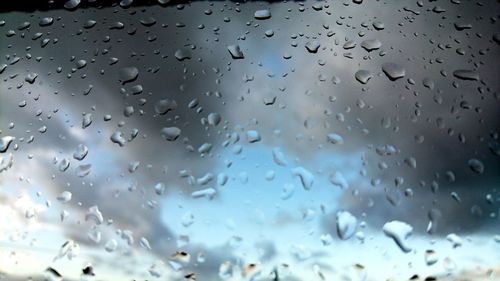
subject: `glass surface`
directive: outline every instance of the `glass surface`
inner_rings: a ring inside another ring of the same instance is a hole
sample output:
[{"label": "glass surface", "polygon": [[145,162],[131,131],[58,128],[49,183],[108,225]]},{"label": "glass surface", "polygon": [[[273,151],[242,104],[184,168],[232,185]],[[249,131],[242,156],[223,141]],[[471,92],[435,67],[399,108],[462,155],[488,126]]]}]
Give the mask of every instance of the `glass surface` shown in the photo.
[{"label": "glass surface", "polygon": [[458,0],[386,1],[198,1],[189,2],[76,0],[62,1],[0,1],[0,280],[255,280],[309,281],[324,280],[500,280],[500,101],[500,51],[499,2]]}]

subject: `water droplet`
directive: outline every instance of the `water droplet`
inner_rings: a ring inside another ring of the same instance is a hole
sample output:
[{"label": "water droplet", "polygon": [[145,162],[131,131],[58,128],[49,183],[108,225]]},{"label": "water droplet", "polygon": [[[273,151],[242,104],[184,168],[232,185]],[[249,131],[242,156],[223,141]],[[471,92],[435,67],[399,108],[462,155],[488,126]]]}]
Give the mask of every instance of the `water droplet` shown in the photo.
[{"label": "water droplet", "polygon": [[86,113],[88,114],[84,114],[82,120],[82,128],[84,129],[91,125],[91,124],[93,120],[92,115],[91,113]]},{"label": "water droplet", "polygon": [[38,76],[38,74],[36,73],[30,73],[26,75],[25,80],[27,82],[31,84],[33,84]]},{"label": "water droplet", "polygon": [[145,237],[141,237],[139,241],[139,245],[143,248],[147,250],[151,250],[151,247],[149,242]]},{"label": "water droplet", "polygon": [[125,67],[121,69],[118,71],[119,81],[123,84],[127,84],[125,83],[131,82],[137,79],[139,72],[137,68],[135,67]]},{"label": "water droplet", "polygon": [[331,80],[334,85],[340,84],[341,83],[341,79],[337,76],[333,75]]},{"label": "water droplet", "polygon": [[280,196],[280,199],[285,200],[286,200],[292,197],[294,193],[295,189],[295,187],[293,184],[287,183],[283,186]]},{"label": "water droplet", "polygon": [[70,165],[70,161],[66,158],[64,158],[59,162],[58,166],[58,170],[61,172],[65,172],[68,169]]},{"label": "water droplet", "polygon": [[302,167],[297,167],[293,169],[292,170],[292,174],[299,177],[302,185],[305,190],[310,190],[314,182],[314,175],[306,169]]},{"label": "water droplet", "polygon": [[41,19],[39,23],[40,26],[48,26],[52,24],[53,22],[53,18],[51,17],[45,17]]},{"label": "water droplet", "polygon": [[468,161],[468,165],[469,167],[474,173],[481,174],[484,172],[484,165],[480,160],[473,158]]},{"label": "water droplet", "polygon": [[80,0],[67,0],[69,1],[65,2],[64,7],[66,9],[71,10],[76,9],[76,7],[80,4]]},{"label": "water droplet", "polygon": [[15,140],[15,137],[11,136],[5,136],[0,138],[0,153],[5,153],[9,147],[13,140]]},{"label": "water droplet", "polygon": [[198,149],[198,153],[202,154],[210,152],[210,151],[212,148],[212,144],[210,143],[203,143]]},{"label": "water droplet", "polygon": [[63,281],[63,277],[62,276],[58,271],[51,267],[48,267],[44,272],[44,279],[48,281]]},{"label": "water droplet", "polygon": [[426,250],[425,253],[425,259],[426,265],[430,266],[434,264],[438,261],[438,258],[436,252],[433,250]]},{"label": "water droplet", "polygon": [[111,136],[110,139],[112,142],[117,144],[121,147],[125,146],[126,140],[123,136],[123,133],[119,131],[115,131]]},{"label": "water droplet", "polygon": [[373,23],[373,27],[377,30],[383,30],[385,27],[384,23],[380,21],[374,21]]},{"label": "water droplet", "polygon": [[176,101],[174,100],[167,99],[163,99],[156,102],[154,107],[157,114],[164,115],[170,111],[173,110],[175,110],[177,107],[178,106]]},{"label": "water droplet", "polygon": [[315,41],[310,41],[305,44],[305,48],[311,53],[317,53],[318,50],[320,46],[320,43],[318,41],[314,40]]},{"label": "water droplet", "polygon": [[175,141],[181,134],[181,129],[180,129],[177,127],[165,127],[161,129],[161,135],[168,141]]},{"label": "water droplet", "polygon": [[343,46],[343,48],[347,50],[356,47],[356,42],[352,40],[348,40],[350,41],[345,42]]},{"label": "water droplet", "polygon": [[104,221],[104,219],[101,212],[99,211],[98,206],[96,206],[94,205],[87,210],[85,217],[85,221],[87,221],[90,219],[94,221],[95,223],[99,225],[103,223]]},{"label": "water droplet", "polygon": [[384,224],[383,229],[384,234],[389,237],[392,238],[401,250],[406,253],[410,252],[412,250],[407,243],[407,238],[412,234],[413,228],[408,224],[404,222],[398,221],[391,221]]},{"label": "water droplet", "polygon": [[194,215],[190,212],[186,212],[181,218],[181,223],[184,227],[188,227],[192,225],[194,222]]},{"label": "water droplet", "polygon": [[383,71],[390,80],[393,81],[404,77],[405,75],[405,69],[400,66],[400,65],[393,63],[385,63],[382,65],[382,69]]},{"label": "water droplet", "polygon": [[215,189],[211,188],[207,188],[198,191],[192,192],[191,195],[194,198],[198,198],[205,197],[209,199],[213,199],[217,192]]},{"label": "water droplet", "polygon": [[187,59],[191,59],[192,55],[191,56],[191,51],[189,49],[183,48],[184,49],[180,49],[175,52],[175,56],[177,60],[182,61]]},{"label": "water droplet", "polygon": [[354,216],[350,213],[346,211],[340,211],[336,213],[337,227],[337,233],[339,237],[343,240],[347,240],[353,236],[355,234],[357,226],[357,220],[355,216]]},{"label": "water droplet", "polygon": [[90,164],[82,164],[84,165],[79,165],[75,170],[76,175],[81,178],[86,176],[90,174],[92,165]]},{"label": "water droplet", "polygon": [[165,184],[164,184],[160,182],[161,183],[157,183],[154,188],[156,194],[161,196],[162,195],[164,194],[165,190],[166,189]]},{"label": "water droplet", "polygon": [[267,10],[259,10],[255,11],[254,15],[255,19],[262,20],[263,20],[271,18],[271,13],[270,11],[266,9]]},{"label": "water droplet", "polygon": [[382,43],[377,39],[369,39],[362,41],[360,45],[362,46],[361,47],[365,49],[366,51],[371,52],[371,51],[379,49],[382,45]]},{"label": "water droplet", "polygon": [[464,80],[470,80],[475,81],[479,80],[479,74],[472,70],[459,69],[454,71],[453,74],[455,77]]},{"label": "water droplet", "polygon": [[88,147],[83,144],[79,144],[76,150],[73,154],[73,158],[80,161],[84,159],[88,153]]},{"label": "water droplet", "polygon": [[244,58],[244,54],[243,53],[240,49],[239,45],[231,45],[227,47],[227,48],[231,55],[233,59],[242,59]]},{"label": "water droplet", "polygon": [[456,248],[461,246],[462,244],[462,238],[457,235],[458,234],[452,233],[448,235],[447,235],[446,239],[452,243],[453,248]]},{"label": "water droplet", "polygon": [[216,113],[210,113],[207,118],[209,124],[213,126],[216,126],[220,123],[221,119],[221,118],[220,114]]},{"label": "water droplet", "polygon": [[72,193],[68,191],[63,191],[63,192],[59,194],[56,198],[59,202],[63,203],[67,203],[67,202],[71,201],[72,197]]},{"label": "water droplet", "polygon": [[368,82],[373,76],[373,75],[370,71],[366,70],[358,70],[355,74],[355,76],[356,80],[363,84],[369,83]]},{"label": "water droplet", "polygon": [[246,133],[246,137],[248,142],[251,143],[259,142],[261,139],[260,135],[257,131],[253,130],[248,130]]},{"label": "water droplet", "polygon": [[110,239],[110,241],[109,239],[105,245],[105,250],[108,252],[113,252],[117,249],[118,245],[117,241],[114,239]]},{"label": "water droplet", "polygon": [[342,189],[347,189],[349,186],[347,181],[344,177],[342,173],[338,171],[335,171],[335,172],[329,175],[329,180],[333,185],[337,186]]},{"label": "water droplet", "polygon": [[334,133],[331,133],[327,135],[327,141],[333,144],[343,144],[344,142],[343,137],[339,135]]}]

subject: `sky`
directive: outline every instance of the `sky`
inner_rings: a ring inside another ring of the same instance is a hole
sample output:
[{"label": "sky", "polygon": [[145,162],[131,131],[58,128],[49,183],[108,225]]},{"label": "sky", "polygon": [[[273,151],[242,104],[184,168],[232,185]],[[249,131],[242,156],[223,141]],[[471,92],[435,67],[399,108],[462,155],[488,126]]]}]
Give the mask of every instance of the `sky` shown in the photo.
[{"label": "sky", "polygon": [[[56,270],[64,280],[190,280],[194,275],[199,280],[407,280],[417,274],[421,280],[431,276],[444,280],[500,280],[499,113],[499,52],[498,3],[469,1],[331,1],[243,2],[227,1],[179,3],[134,2],[131,6],[98,0],[66,10],[59,1],[45,7],[5,6],[0,13],[0,186],[0,280],[60,280],[46,269]],[[229,49],[237,45],[244,56],[236,59]],[[265,19],[254,15],[260,9],[270,13]],[[81,273],[90,264],[96,276]]]}]

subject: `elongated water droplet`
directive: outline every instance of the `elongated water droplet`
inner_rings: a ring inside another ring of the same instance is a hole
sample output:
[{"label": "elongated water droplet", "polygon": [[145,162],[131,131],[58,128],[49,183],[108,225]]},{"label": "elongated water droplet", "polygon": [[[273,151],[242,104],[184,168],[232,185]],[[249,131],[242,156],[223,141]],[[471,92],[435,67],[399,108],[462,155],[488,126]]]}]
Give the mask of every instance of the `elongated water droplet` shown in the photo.
[{"label": "elongated water droplet", "polygon": [[255,11],[254,16],[256,19],[263,20],[271,18],[271,13],[270,11],[266,9],[267,10],[259,10]]},{"label": "elongated water droplet", "polygon": [[407,243],[407,238],[412,234],[413,228],[408,224],[404,222],[398,221],[391,221],[384,224],[383,229],[384,234],[389,237],[393,239],[394,241],[403,252],[407,253],[412,250]]},{"label": "elongated water droplet", "polygon": [[303,167],[297,167],[293,169],[292,170],[292,174],[299,177],[302,185],[305,190],[310,190],[314,182],[314,175]]}]

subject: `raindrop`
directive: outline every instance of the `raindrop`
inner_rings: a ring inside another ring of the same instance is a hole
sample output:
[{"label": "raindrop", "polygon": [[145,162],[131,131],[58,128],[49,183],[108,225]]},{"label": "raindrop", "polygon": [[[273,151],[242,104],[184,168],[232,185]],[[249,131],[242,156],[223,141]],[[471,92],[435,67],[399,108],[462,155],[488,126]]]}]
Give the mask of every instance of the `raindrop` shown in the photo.
[{"label": "raindrop", "polygon": [[125,83],[131,82],[137,79],[139,72],[137,68],[135,67],[125,67],[121,69],[118,71],[119,81],[123,84],[127,84]]},{"label": "raindrop", "polygon": [[380,21],[374,21],[373,23],[373,27],[377,30],[383,30],[385,27],[384,23]]},{"label": "raindrop", "polygon": [[76,7],[80,4],[80,0],[67,0],[69,1],[65,2],[64,7],[66,9],[71,10],[76,9]]},{"label": "raindrop", "polygon": [[484,172],[484,165],[480,160],[473,158],[468,161],[468,165],[469,167],[474,173],[481,174]]},{"label": "raindrop", "polygon": [[288,163],[283,152],[282,152],[280,148],[276,147],[272,149],[272,156],[273,160],[277,165],[282,166],[287,166],[288,164]]},{"label": "raindrop", "polygon": [[343,137],[339,135],[334,133],[331,133],[327,135],[327,141],[333,144],[343,144],[344,142]]},{"label": "raindrop", "polygon": [[475,81],[479,80],[479,76],[475,71],[471,70],[458,69],[460,70],[454,70],[453,74],[455,77],[464,80],[470,80]]},{"label": "raindrop", "polygon": [[51,17],[45,17],[41,19],[39,23],[40,26],[48,26],[52,24],[53,22],[53,18]]},{"label": "raindrop", "polygon": [[161,135],[168,141],[175,141],[181,134],[181,129],[180,129],[177,127],[165,127],[161,129]]},{"label": "raindrop", "polygon": [[371,51],[379,49],[382,45],[382,43],[377,39],[368,39],[361,42],[361,47],[365,49],[366,51],[371,52]]},{"label": "raindrop", "polygon": [[84,159],[88,153],[88,147],[83,144],[79,144],[76,150],[73,154],[73,158],[80,161]]},{"label": "raindrop", "polygon": [[305,44],[305,48],[311,53],[317,53],[318,50],[320,46],[320,43],[318,41],[314,40],[315,41],[310,41]]},{"label": "raindrop", "polygon": [[0,153],[5,153],[9,147],[13,140],[15,140],[15,137],[11,136],[5,136],[0,138]]},{"label": "raindrop", "polygon": [[259,20],[263,20],[271,18],[271,14],[269,10],[265,9],[267,10],[259,10],[255,11],[254,16],[255,18]]},{"label": "raindrop", "polygon": [[122,132],[118,131],[116,131],[111,135],[110,139],[112,142],[117,144],[121,147],[125,146],[126,140],[123,136]]},{"label": "raindrop", "polygon": [[103,217],[101,212],[99,211],[98,206],[93,206],[89,208],[86,213],[85,218],[86,221],[91,220],[92,220],[97,224],[99,225],[103,223],[104,221]]},{"label": "raindrop", "polygon": [[261,139],[260,135],[257,131],[253,130],[250,130],[246,132],[246,137],[248,142],[251,143],[259,142]]},{"label": "raindrop", "polygon": [[191,51],[188,49],[182,48],[184,49],[180,49],[175,52],[175,56],[177,60],[182,61],[187,59],[191,59]]},{"label": "raindrop", "polygon": [[36,73],[30,73],[25,77],[25,81],[31,84],[33,84],[38,76],[38,74]]},{"label": "raindrop", "polygon": [[208,123],[213,126],[217,126],[220,122],[221,121],[221,117],[220,114],[216,113],[210,113],[207,118],[208,119]]},{"label": "raindrop", "polygon": [[357,226],[357,220],[355,216],[354,216],[350,213],[346,211],[340,211],[336,213],[337,227],[337,233],[339,237],[343,240],[347,240],[353,236],[355,234]]},{"label": "raindrop", "polygon": [[72,193],[68,191],[64,191],[58,195],[56,199],[60,202],[62,203],[66,203],[70,201],[71,201],[72,197]]},{"label": "raindrop", "polygon": [[302,185],[305,190],[310,190],[314,182],[314,175],[303,167],[297,167],[292,169],[292,174],[299,177]]},{"label": "raindrop", "polygon": [[90,164],[83,164],[78,166],[75,171],[76,175],[81,178],[86,176],[90,174],[92,165]]},{"label": "raindrop", "polygon": [[178,106],[176,101],[174,100],[166,99],[162,99],[155,103],[154,108],[156,113],[162,115],[164,115],[170,111],[175,110],[177,107]]},{"label": "raindrop", "polygon": [[82,128],[84,129],[91,125],[91,124],[93,120],[92,114],[90,113],[86,113],[88,114],[84,114],[82,120]]},{"label": "raindrop", "polygon": [[382,65],[382,69],[383,71],[390,80],[393,81],[404,77],[405,75],[405,69],[400,66],[400,65],[393,63],[385,63]]},{"label": "raindrop", "polygon": [[231,45],[227,47],[227,48],[231,55],[233,59],[242,59],[244,58],[244,54],[243,53],[240,49],[239,45]]},{"label": "raindrop", "polygon": [[59,162],[58,169],[60,172],[64,172],[68,169],[70,165],[70,161],[66,158],[64,158]]},{"label": "raindrop", "polygon": [[426,250],[425,253],[425,259],[426,265],[430,266],[434,264],[438,261],[438,258],[436,252],[433,250]]},{"label": "raindrop", "polygon": [[373,75],[370,71],[366,70],[358,70],[355,74],[355,76],[356,80],[363,84],[369,83],[368,82],[373,76]]},{"label": "raindrop", "polygon": [[105,245],[105,250],[108,252],[113,252],[117,249],[118,245],[117,241],[114,239],[110,239],[110,241],[109,239]]},{"label": "raindrop", "polygon": [[407,244],[407,238],[412,234],[413,228],[408,224],[404,222],[398,221],[391,221],[384,224],[383,229],[384,234],[389,237],[392,238],[401,250],[406,253],[410,252],[412,250]]},{"label": "raindrop", "polygon": [[461,246],[462,244],[462,238],[457,235],[458,234],[452,233],[448,235],[447,235],[446,239],[450,242],[452,243],[453,248],[456,248]]}]

